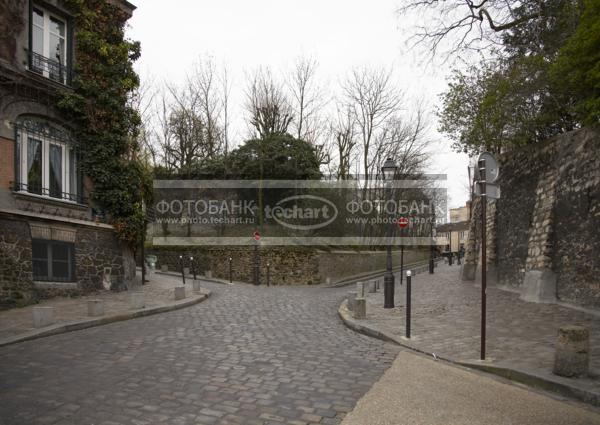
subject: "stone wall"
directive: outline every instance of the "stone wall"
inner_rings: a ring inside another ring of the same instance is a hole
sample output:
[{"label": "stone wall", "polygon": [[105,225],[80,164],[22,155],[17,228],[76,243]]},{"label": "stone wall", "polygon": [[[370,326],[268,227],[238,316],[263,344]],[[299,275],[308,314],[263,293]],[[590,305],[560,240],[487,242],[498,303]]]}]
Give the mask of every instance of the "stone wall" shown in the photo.
[{"label": "stone wall", "polygon": [[[111,268],[111,279],[115,289],[125,289],[135,277],[135,260],[131,250],[119,242],[112,228],[106,225],[82,225],[71,222],[48,220],[43,220],[41,216],[32,217],[9,213],[0,213],[0,309],[30,304],[41,298],[50,298],[56,296],[75,296],[103,289],[103,274],[106,267]],[[75,282],[34,282],[32,271],[32,254],[31,250],[32,228],[37,232],[35,237],[74,243],[75,267]]]},{"label": "stone wall", "polygon": [[[545,296],[546,302],[550,298],[586,306],[600,307],[600,130],[582,129],[553,138],[543,144],[525,147],[505,153],[500,157],[501,167],[499,182],[502,192],[501,198],[488,209],[488,243],[488,262],[499,284],[520,288],[525,292],[532,284],[551,292]],[[471,229],[478,229],[467,249],[467,263],[478,261],[477,245],[480,241],[479,223],[471,222]],[[473,219],[480,220],[479,201],[475,201]]]},{"label": "stone wall", "polygon": [[37,295],[34,290],[32,278],[31,241],[29,231],[29,227],[26,221],[8,220],[0,217],[0,309],[20,306],[32,303],[37,299]]},{"label": "stone wall", "polygon": [[[261,283],[266,284],[267,264],[269,264],[270,282],[277,285],[300,285],[324,283],[327,277],[334,281],[343,277],[385,268],[385,251],[326,251],[305,247],[261,247],[259,251],[259,266]],[[184,267],[191,267],[189,258],[194,257],[194,265],[199,275],[210,269],[215,277],[229,279],[229,258],[231,258],[231,271],[233,281],[253,282],[254,247],[154,247],[147,250],[146,254],[152,254],[158,257],[157,270],[164,264],[171,271],[181,272],[182,265],[180,255],[185,259]],[[407,250],[404,255],[404,262],[408,263],[428,258],[428,250]],[[400,261],[400,251],[396,250],[392,253],[394,265],[398,265]]]}]

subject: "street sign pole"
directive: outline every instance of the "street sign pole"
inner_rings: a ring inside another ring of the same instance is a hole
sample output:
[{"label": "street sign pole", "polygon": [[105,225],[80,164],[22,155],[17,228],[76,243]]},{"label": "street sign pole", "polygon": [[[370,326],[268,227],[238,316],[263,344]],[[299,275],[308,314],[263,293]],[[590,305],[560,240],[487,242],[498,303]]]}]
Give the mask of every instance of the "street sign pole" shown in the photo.
[{"label": "street sign pole", "polygon": [[486,252],[487,247],[486,240],[486,206],[487,202],[486,187],[486,159],[480,159],[479,164],[480,174],[481,178],[480,182],[481,188],[481,201],[482,205],[481,214],[482,225],[481,228],[482,248],[481,259],[482,263],[481,268],[481,345],[480,359],[485,361],[486,351],[486,288],[487,284],[486,279],[487,275]]}]

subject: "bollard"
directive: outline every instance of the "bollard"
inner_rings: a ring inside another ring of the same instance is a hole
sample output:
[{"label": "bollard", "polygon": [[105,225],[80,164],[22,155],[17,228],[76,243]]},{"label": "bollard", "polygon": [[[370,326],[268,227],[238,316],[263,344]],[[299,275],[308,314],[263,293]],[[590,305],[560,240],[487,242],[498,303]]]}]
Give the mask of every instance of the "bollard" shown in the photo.
[{"label": "bollard", "polygon": [[355,309],[354,308],[356,297],[357,292],[355,291],[349,291],[347,297],[347,306],[348,310],[352,311]]},{"label": "bollard", "polygon": [[211,270],[207,270],[205,273],[206,278],[210,278],[208,279],[212,278],[212,272]]},{"label": "bollard", "polygon": [[164,272],[168,272],[168,265],[166,264],[162,264],[161,267],[161,271]]},{"label": "bollard", "polygon": [[54,307],[33,307],[33,324],[35,328],[45,327],[54,324]]},{"label": "bollard", "polygon": [[354,308],[353,313],[354,311],[354,318],[357,319],[365,319],[366,317],[366,299],[364,298],[357,298],[355,301]]},{"label": "bollard", "polygon": [[201,292],[201,281],[196,279],[194,280],[193,281],[193,291],[198,293]]},{"label": "bollard", "polygon": [[363,282],[357,282],[356,287],[357,294],[356,298],[363,298],[365,297],[364,284]]},{"label": "bollard", "polygon": [[270,264],[268,261],[266,265],[267,269],[266,282],[268,288],[270,285]]},{"label": "bollard", "polygon": [[376,280],[376,289],[379,290],[380,288],[380,280]]},{"label": "bollard", "polygon": [[589,366],[589,331],[586,327],[574,325],[570,326],[559,327],[555,348],[555,357],[553,373],[560,376],[571,377],[580,377],[588,374]]},{"label": "bollard", "polygon": [[411,286],[412,274],[410,270],[406,272],[406,328],[406,332],[405,336],[409,339],[411,338]]},{"label": "bollard", "polygon": [[111,274],[112,270],[111,267],[104,267],[103,270],[103,286],[105,290],[110,290],[112,286]]},{"label": "bollard", "polygon": [[229,283],[232,283],[232,257],[229,257]]},{"label": "bollard", "polygon": [[331,279],[332,278],[328,277],[327,276],[325,284],[329,286],[330,284],[331,286]]},{"label": "bollard", "polygon": [[174,299],[177,300],[175,301],[184,299],[186,296],[186,290],[185,286],[176,286],[178,287],[174,287]]},{"label": "bollard", "polygon": [[185,276],[189,276],[190,274],[190,267],[184,267],[183,270],[183,272]]},{"label": "bollard", "polygon": [[376,287],[376,281],[374,280],[370,281],[369,280],[368,287],[368,292],[371,293],[375,293],[377,292]]},{"label": "bollard", "polygon": [[142,291],[134,291],[136,292],[131,292],[130,297],[130,307],[135,310],[141,309],[145,307],[145,303],[144,294]]},{"label": "bollard", "polygon": [[87,310],[88,316],[92,317],[103,316],[104,314],[104,304],[102,300],[88,300],[87,303]]}]

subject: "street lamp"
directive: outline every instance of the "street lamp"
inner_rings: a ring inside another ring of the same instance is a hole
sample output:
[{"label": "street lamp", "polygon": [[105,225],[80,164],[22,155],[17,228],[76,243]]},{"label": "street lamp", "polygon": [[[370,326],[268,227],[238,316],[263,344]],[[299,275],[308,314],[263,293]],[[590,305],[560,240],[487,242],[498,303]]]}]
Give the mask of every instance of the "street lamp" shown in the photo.
[{"label": "street lamp", "polygon": [[[388,238],[386,264],[386,271],[384,277],[384,308],[394,308],[394,291],[395,279],[392,270],[392,250],[391,241],[393,226],[390,219],[387,230]],[[387,190],[388,194],[387,198],[391,200],[391,184],[394,179],[398,167],[392,158],[387,158],[381,169],[382,170],[383,178],[387,183]]]}]

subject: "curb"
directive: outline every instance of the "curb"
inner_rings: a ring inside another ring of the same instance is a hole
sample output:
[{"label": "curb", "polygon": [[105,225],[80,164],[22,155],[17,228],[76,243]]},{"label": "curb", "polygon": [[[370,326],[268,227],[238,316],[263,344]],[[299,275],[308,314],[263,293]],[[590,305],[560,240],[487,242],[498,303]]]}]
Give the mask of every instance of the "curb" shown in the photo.
[{"label": "curb", "polygon": [[[211,278],[207,278],[203,276],[198,275],[196,280],[199,280],[207,282],[227,285],[239,283],[246,284],[245,282],[238,281],[234,281],[231,283],[225,279]],[[155,271],[154,273],[161,275],[181,278],[181,273],[175,272],[171,272]],[[186,276],[186,280],[188,279],[192,280],[194,278],[191,276]]]},{"label": "curb", "polygon": [[151,315],[177,310],[197,304],[205,300],[211,295],[210,290],[206,293],[198,296],[194,298],[180,301],[167,305],[131,311],[131,312],[120,313],[109,316],[64,323],[53,325],[43,329],[29,331],[22,334],[0,340],[0,347],[45,337],[89,328]]},{"label": "curb", "polygon": [[596,393],[583,389],[574,387],[562,382],[521,370],[512,369],[483,362],[471,361],[459,361],[439,356],[433,353],[427,352],[409,345],[395,337],[362,324],[352,317],[350,312],[347,308],[347,300],[345,300],[339,305],[338,314],[345,326],[354,331],[361,334],[395,344],[435,359],[440,360],[456,365],[492,374],[516,382],[526,385],[533,388],[551,392],[596,406],[600,408],[600,393]]}]

